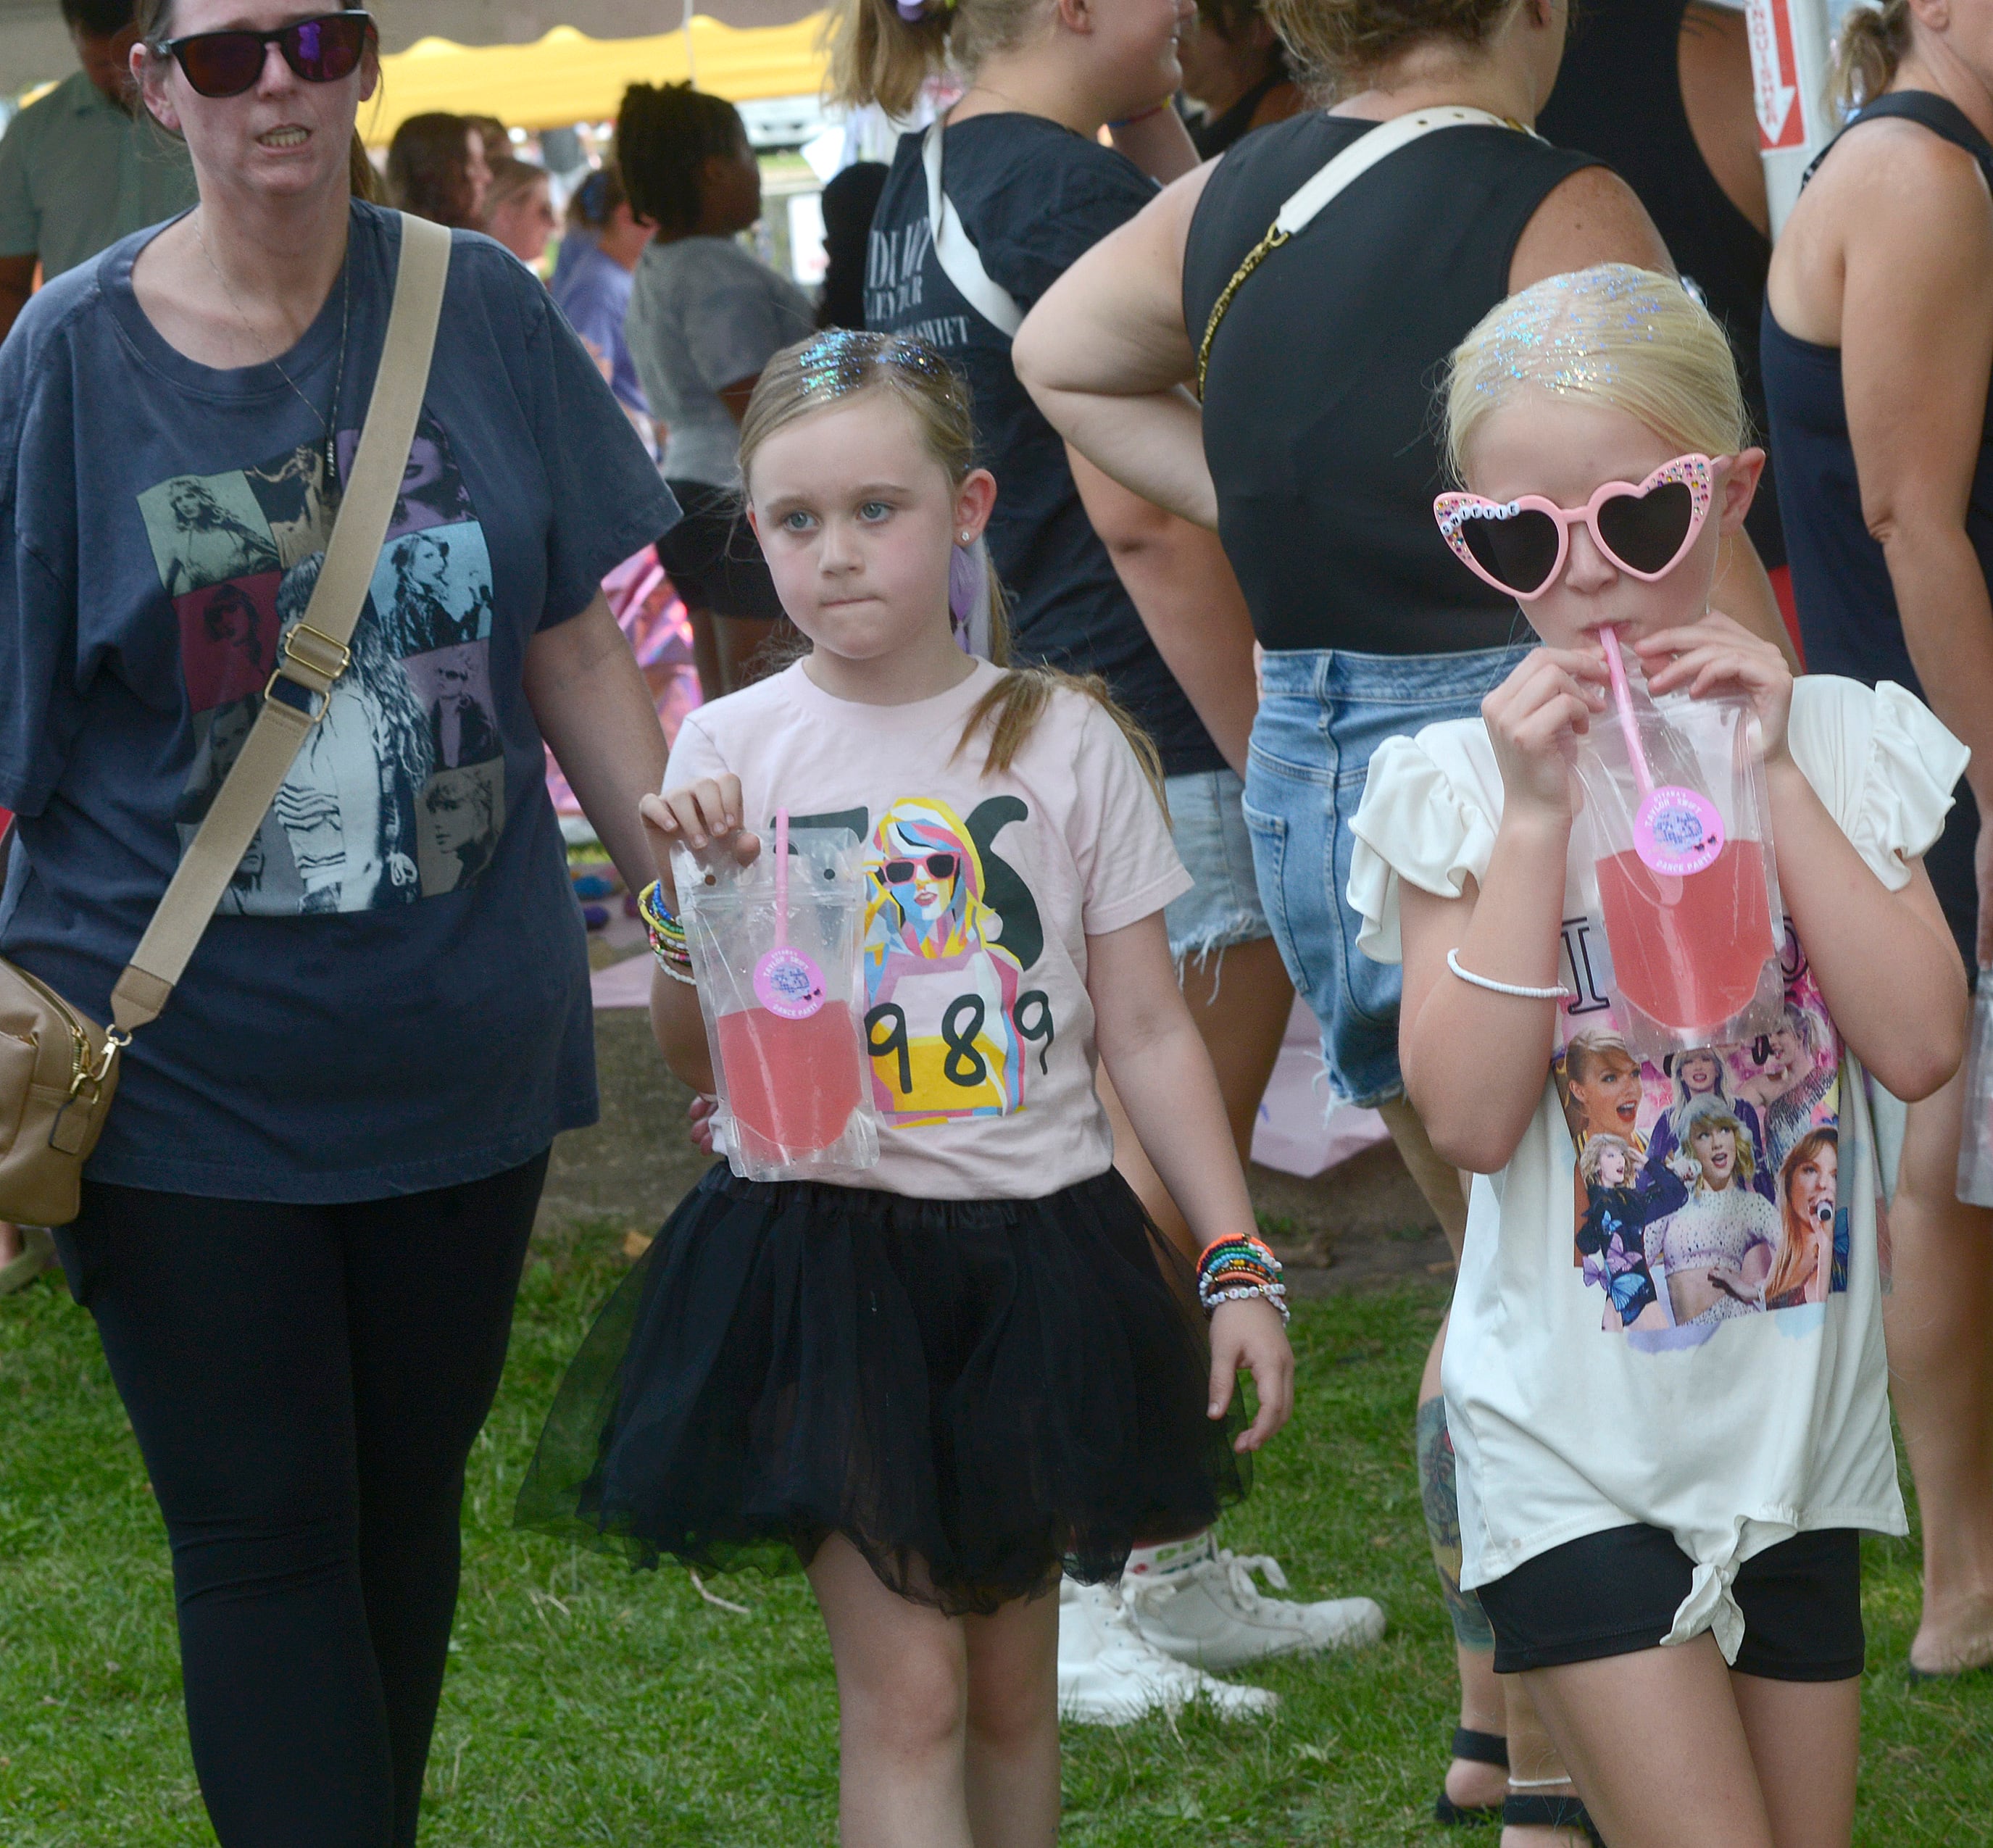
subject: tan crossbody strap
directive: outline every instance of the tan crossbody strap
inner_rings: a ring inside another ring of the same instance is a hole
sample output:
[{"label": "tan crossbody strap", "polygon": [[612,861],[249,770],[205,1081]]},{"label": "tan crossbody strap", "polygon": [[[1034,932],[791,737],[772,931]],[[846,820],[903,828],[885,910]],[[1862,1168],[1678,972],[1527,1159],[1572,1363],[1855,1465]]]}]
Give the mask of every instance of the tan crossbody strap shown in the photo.
[{"label": "tan crossbody strap", "polygon": [[1197,393],[1203,396],[1212,343],[1238,290],[1270,253],[1306,229],[1325,207],[1372,167],[1436,129],[1466,126],[1505,126],[1526,132],[1520,123],[1509,122],[1475,108],[1438,104],[1391,118],[1367,131],[1320,168],[1284,203],[1268,231],[1246,255],[1214,302],[1196,354]]},{"label": "tan crossbody strap", "polygon": [[401,253],[385,345],[357,451],[319,576],[303,617],[283,639],[282,654],[242,750],[186,850],[141,941],[113,991],[114,1024],[121,1039],[161,1013],[286,776],[304,737],[323,714],[328,695],[350,662],[349,642],[357,623],[402,484],[424,395],[450,255],[450,232],[428,221],[402,214]]}]

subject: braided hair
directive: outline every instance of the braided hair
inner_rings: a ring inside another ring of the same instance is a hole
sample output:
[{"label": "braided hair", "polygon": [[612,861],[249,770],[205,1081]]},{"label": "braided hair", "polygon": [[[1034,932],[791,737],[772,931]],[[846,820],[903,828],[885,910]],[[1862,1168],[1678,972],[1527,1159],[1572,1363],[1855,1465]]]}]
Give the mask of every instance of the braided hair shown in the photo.
[{"label": "braided hair", "polygon": [[699,220],[703,203],[702,167],[707,159],[731,157],[747,141],[745,128],[733,104],[682,83],[660,86],[634,84],[626,91],[619,111],[615,138],[617,163],[631,207],[640,217],[650,219],[667,237],[691,233]]}]

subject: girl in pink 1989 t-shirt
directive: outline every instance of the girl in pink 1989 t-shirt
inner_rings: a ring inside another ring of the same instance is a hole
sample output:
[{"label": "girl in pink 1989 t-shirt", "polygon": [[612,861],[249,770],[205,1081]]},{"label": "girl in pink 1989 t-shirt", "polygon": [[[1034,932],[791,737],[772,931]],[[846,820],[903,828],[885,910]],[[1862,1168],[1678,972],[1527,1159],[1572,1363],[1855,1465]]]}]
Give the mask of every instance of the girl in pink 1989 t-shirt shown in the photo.
[{"label": "girl in pink 1989 t-shirt", "polygon": [[[1260,1242],[1212,1067],[1174,982],[1161,913],[1189,883],[1171,845],[1153,750],[1092,683],[973,659],[956,644],[949,607],[950,566],[987,521],[996,483],[975,465],[965,388],[931,350],[900,336],[831,333],[771,360],[744,418],[740,454],[750,514],[788,612],[815,647],[797,665],[690,716],[673,750],[663,796],[646,799],[668,927],[671,846],[751,860],[778,809],[799,825],[849,827],[867,849],[863,1016],[881,1156],[859,1185],[749,1182],[716,1167],[681,1205],[597,1322],[565,1381],[521,1500],[521,1522],[709,1568],[805,1566],[829,1628],[841,1696],[842,1819],[851,1839],[1054,1842],[1059,1804],[1056,1658],[1060,1566],[1095,1581],[1118,1574],[1133,1544],[1199,1531],[1246,1485],[1242,1459],[1285,1421],[1292,1392],[1277,1262]],[[1191,1266],[1157,1234],[1119,1175],[1095,1082],[1096,1052],[1200,1241],[1209,1338],[1192,1307]],[[712,1085],[697,998],[668,927],[658,931],[652,1020],[673,1070],[703,1091]],[[1241,1365],[1255,1375],[1259,1414],[1236,1438],[1226,1416]]]}]

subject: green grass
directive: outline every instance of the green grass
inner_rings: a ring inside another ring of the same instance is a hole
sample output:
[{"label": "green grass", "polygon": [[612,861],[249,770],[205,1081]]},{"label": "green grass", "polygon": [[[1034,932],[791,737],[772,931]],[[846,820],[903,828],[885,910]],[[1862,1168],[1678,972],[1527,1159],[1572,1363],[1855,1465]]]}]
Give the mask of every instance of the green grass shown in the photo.
[{"label": "green grass", "polygon": [[[835,1710],[827,1651],[802,1580],[729,1580],[710,1587],[748,1614],[707,1604],[681,1570],[647,1574],[508,1529],[511,1498],[559,1368],[620,1265],[612,1230],[596,1225],[541,1242],[528,1270],[504,1390],[471,1465],[463,1602],[432,1761],[423,1842],[436,1848],[623,1844],[630,1848],[785,1848],[834,1840]],[[1441,1289],[1424,1280],[1385,1295],[1301,1303],[1294,1317],[1301,1415],[1264,1460],[1254,1497],[1222,1530],[1236,1549],[1278,1554],[1302,1595],[1368,1591],[1386,1604],[1393,1630],[1382,1646],[1353,1657],[1271,1668],[1253,1677],[1284,1696],[1273,1721],[1224,1727],[1199,1713],[1124,1730],[1068,1730],[1064,1840],[1091,1848],[1147,1848],[1147,1844],[1487,1843],[1495,1835],[1438,1830],[1427,1821],[1451,1720],[1451,1651],[1425,1549],[1409,1436],[1417,1364],[1444,1304]],[[86,1317],[46,1285],[0,1307],[0,1840],[9,1848],[161,1848],[211,1843],[183,1740],[164,1539],[135,1447]],[[1918,1601],[1913,1546],[1871,1541],[1866,1592],[1871,1651],[1858,1840],[1878,1844],[1984,1843],[1993,1832],[1993,1678],[1938,1690],[1909,1689],[1902,1671]]]}]

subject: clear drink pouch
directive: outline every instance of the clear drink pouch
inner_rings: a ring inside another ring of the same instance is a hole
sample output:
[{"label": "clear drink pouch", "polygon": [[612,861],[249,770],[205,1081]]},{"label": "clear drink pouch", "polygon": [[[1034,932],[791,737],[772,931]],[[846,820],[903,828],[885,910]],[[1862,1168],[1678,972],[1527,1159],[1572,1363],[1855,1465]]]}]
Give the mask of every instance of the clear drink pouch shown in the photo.
[{"label": "clear drink pouch", "polygon": [[1617,713],[1595,719],[1579,743],[1575,764],[1584,794],[1581,836],[1593,858],[1613,972],[1613,992],[1629,1042],[1638,1054],[1656,1063],[1669,1054],[1745,1040],[1777,1029],[1783,1016],[1783,914],[1773,855],[1769,801],[1750,703],[1737,697],[1651,696],[1634,661],[1620,665],[1615,639],[1607,634]]},{"label": "clear drink pouch", "polygon": [[1993,970],[1981,969],[1973,1009],[1971,1030],[1967,1058],[1964,1128],[1956,1179],[1956,1194],[1961,1203],[1993,1208]]},{"label": "clear drink pouch", "polygon": [[707,1034],[719,1102],[719,1138],[733,1173],[759,1181],[821,1178],[869,1170],[879,1159],[877,1123],[859,1023],[865,882],[862,843],[846,828],[788,828],[786,812],[778,816],[775,836],[752,865],[706,867],[682,847],[674,849],[674,874]]}]

